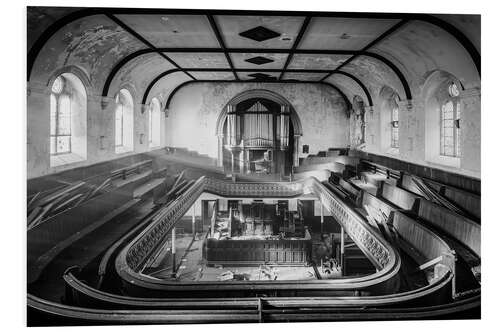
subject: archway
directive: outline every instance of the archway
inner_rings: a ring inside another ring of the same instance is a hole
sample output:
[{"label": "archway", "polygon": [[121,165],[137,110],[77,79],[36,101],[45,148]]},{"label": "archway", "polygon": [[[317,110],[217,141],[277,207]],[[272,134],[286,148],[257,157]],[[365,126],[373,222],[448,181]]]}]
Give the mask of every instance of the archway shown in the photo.
[{"label": "archway", "polygon": [[289,102],[280,95],[268,90],[257,89],[243,92],[229,101],[222,111],[217,120],[216,131],[218,138],[218,160],[219,166],[224,167],[226,173],[268,173],[284,175],[288,175],[292,172],[293,166],[298,166],[298,155],[299,139],[302,134],[302,127],[297,114]]}]

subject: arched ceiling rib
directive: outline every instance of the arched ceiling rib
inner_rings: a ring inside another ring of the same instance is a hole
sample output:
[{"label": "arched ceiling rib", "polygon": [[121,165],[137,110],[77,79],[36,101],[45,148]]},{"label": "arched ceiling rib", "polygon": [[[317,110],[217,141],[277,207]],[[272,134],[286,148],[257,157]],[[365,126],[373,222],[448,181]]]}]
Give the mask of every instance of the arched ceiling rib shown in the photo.
[{"label": "arched ceiling rib", "polygon": [[[32,30],[38,15],[58,20],[47,27],[31,45],[28,56],[28,77],[45,78],[58,68],[67,65],[75,65],[87,72],[95,88],[107,97],[111,86],[122,82],[136,79],[143,102],[156,86],[154,80],[158,73],[174,69],[189,80],[240,80],[292,82],[336,82],[328,78],[341,70],[364,88],[366,95],[376,94],[378,86],[388,84],[410,99],[411,93],[408,81],[415,82],[432,67],[440,66],[459,77],[469,81],[475,76],[472,69],[449,68],[465,63],[475,65],[479,71],[479,53],[470,40],[451,23],[457,22],[472,35],[467,29],[474,26],[474,19],[436,17],[422,14],[289,12],[102,8],[90,8],[81,10],[51,11],[50,7],[39,7],[28,16],[28,31]],[[446,64],[441,54],[427,51],[432,40],[433,45],[440,45],[439,51],[453,51],[461,60]],[[262,37],[262,42],[239,35],[255,28],[263,30],[257,33],[256,38]],[[174,76],[167,75],[156,81],[162,84]],[[423,60],[411,58],[421,53],[425,54]],[[410,73],[416,77],[406,78],[402,73]],[[270,33],[272,38],[266,39],[265,33]],[[392,61],[382,54],[390,54]],[[424,29],[415,34],[414,29]]]}]

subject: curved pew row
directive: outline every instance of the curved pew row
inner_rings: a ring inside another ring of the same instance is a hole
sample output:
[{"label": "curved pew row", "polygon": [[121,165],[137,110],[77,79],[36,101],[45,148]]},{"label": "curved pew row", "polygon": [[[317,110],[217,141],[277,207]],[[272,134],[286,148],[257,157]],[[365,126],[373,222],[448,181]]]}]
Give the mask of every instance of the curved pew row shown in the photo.
[{"label": "curved pew row", "polygon": [[[446,207],[470,218],[480,223],[481,215],[481,199],[480,194],[448,184],[441,183],[435,180],[423,177],[417,177],[404,171],[395,170],[385,166],[362,159],[360,162],[360,168],[366,171],[360,171],[360,175],[364,181],[380,189],[385,184],[389,184],[405,190],[413,194],[441,204]],[[452,180],[458,177],[453,178],[453,174],[450,174]],[[473,182],[478,183],[479,181],[474,179]]]},{"label": "curved pew row", "polygon": [[[394,228],[399,236],[399,244],[405,244],[405,248],[424,269],[432,268],[428,275],[428,285],[417,289],[399,293],[392,293],[382,296],[330,297],[265,297],[267,303],[277,307],[288,305],[295,305],[323,307],[372,306],[382,307],[391,306],[395,307],[424,304],[438,304],[451,301],[454,288],[455,268],[454,253],[447,243],[432,231],[399,212],[395,212],[392,221]],[[214,307],[219,304],[237,309],[255,306],[255,298],[223,299],[210,299],[196,298],[184,299],[135,297],[112,294],[90,287],[76,277],[77,268],[71,268],[66,271],[63,277],[67,287],[65,301],[72,305],[95,307],[124,309],[138,309],[149,308],[164,309],[193,308],[197,309]],[[361,294],[354,290],[350,295]],[[426,264],[433,261],[433,265]],[[296,291],[297,295],[303,294]],[[327,293],[326,289],[323,295]]]},{"label": "curved pew row", "polygon": [[[123,282],[123,289],[130,295],[144,295],[185,296],[186,292],[197,293],[204,296],[212,295],[223,296],[239,295],[246,291],[255,294],[277,293],[281,295],[294,295],[306,292],[310,295],[313,291],[321,296],[326,288],[333,294],[351,293],[355,291],[364,291],[370,294],[386,294],[398,288],[400,261],[398,254],[381,236],[374,232],[361,215],[334,196],[316,179],[310,178],[300,182],[288,183],[232,183],[201,177],[186,193],[171,204],[163,216],[156,219],[140,234],[121,251],[117,258],[115,267]],[[164,237],[176,222],[204,191],[210,192],[222,196],[229,196],[294,197],[307,193],[314,193],[341,224],[349,235],[375,266],[377,270],[376,274],[349,279],[305,281],[277,281],[270,283],[263,281],[232,281],[223,283],[213,282],[175,282],[160,280],[141,274],[140,269],[144,263],[156,250],[161,244]]]},{"label": "curved pew row", "polygon": [[446,304],[434,306],[401,308],[397,309],[357,308],[327,308],[321,309],[313,308],[267,309],[265,302],[259,302],[261,306],[258,310],[181,310],[112,310],[92,309],[65,305],[48,301],[29,295],[28,300],[28,317],[30,321],[63,325],[70,323],[75,324],[76,319],[80,325],[105,324],[145,324],[188,323],[245,322],[282,322],[305,321],[332,321],[355,320],[396,320],[471,318],[477,318],[480,314],[480,307],[481,303],[479,294],[469,298]]},{"label": "curved pew row", "polygon": [[[423,244],[419,247],[408,248],[404,243],[400,244],[400,233],[398,229],[395,239],[392,231],[396,226],[393,221],[409,220],[409,215],[415,217],[414,224],[424,226],[440,235],[453,252],[453,256],[457,262],[458,268],[454,267],[454,275],[458,275],[460,283],[453,291],[454,296],[460,293],[466,292],[471,289],[479,287],[480,275],[480,225],[445,208],[397,187],[384,183],[377,197],[363,190],[359,194],[355,201],[358,206],[357,210],[367,218],[371,225],[396,246],[403,245],[402,250],[412,258],[421,267],[425,268],[432,267],[450,256],[447,251],[445,256],[439,255],[424,261],[418,256],[418,248],[425,248]],[[400,209],[389,200],[395,200],[399,205],[410,209]],[[408,238],[416,237],[416,234],[406,234]]]}]

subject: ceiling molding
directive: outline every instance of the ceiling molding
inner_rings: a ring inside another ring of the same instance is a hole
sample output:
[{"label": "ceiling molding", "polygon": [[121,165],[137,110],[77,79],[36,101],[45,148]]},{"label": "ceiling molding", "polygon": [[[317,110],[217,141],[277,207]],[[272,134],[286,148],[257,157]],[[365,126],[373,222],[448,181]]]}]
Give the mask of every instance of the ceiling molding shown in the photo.
[{"label": "ceiling molding", "polygon": [[[144,54],[153,53],[157,50],[161,52],[169,52],[204,53],[223,53],[222,49],[218,48],[157,48],[156,50],[150,49],[139,50],[125,57],[116,64],[111,71],[106,80],[103,89],[102,96],[107,96],[109,91],[110,86],[114,78],[122,67],[126,65],[130,61]],[[405,91],[406,99],[410,100],[412,95],[409,85],[404,75],[395,64],[383,56],[373,52],[350,50],[311,50],[306,49],[302,50],[295,50],[294,54],[320,54],[318,55],[343,54],[350,55],[355,54],[374,58],[382,62],[392,69],[392,70],[398,77]],[[291,49],[248,49],[236,48],[234,49],[226,49],[228,53],[253,53],[257,54],[262,53],[292,53]],[[288,69],[284,72],[298,72],[309,73],[313,72],[320,73],[330,73],[332,70],[313,71],[315,70],[296,70]],[[257,72],[262,71],[282,71],[282,69],[265,70],[258,68],[253,69],[235,69],[235,71]],[[228,71],[228,69],[218,69],[218,71]],[[204,71],[204,69],[196,69],[196,71]]]},{"label": "ceiling molding", "polygon": [[369,106],[373,106],[373,101],[370,93],[366,86],[364,85],[362,81],[355,76],[349,73],[342,71],[337,71],[331,75],[338,74],[346,76],[350,78],[356,82],[361,88],[364,92],[368,101],[369,105]]},{"label": "ceiling molding", "polygon": [[240,80],[235,70],[230,56],[228,52],[227,51],[224,41],[217,23],[212,15],[207,15],[207,17],[214,33],[223,52],[236,80]]},{"label": "ceiling molding", "polygon": [[[236,81],[228,80],[196,80],[202,82],[241,82],[245,83],[250,82],[259,82],[274,83],[278,82],[287,83],[308,83],[325,84],[328,82],[320,81],[310,81],[288,80],[279,79],[277,80],[240,80]],[[182,71],[179,69],[172,69],[164,72],[155,77],[148,85],[141,100],[141,104],[147,104],[150,91],[159,80],[168,75]],[[365,92],[369,105],[373,107],[373,102],[370,94],[368,90],[361,80],[349,73],[339,71],[335,73],[347,76],[354,80],[361,88]],[[184,68],[185,70],[193,72],[229,72],[233,69],[223,68]],[[330,72],[327,70],[312,70],[288,69],[287,72],[294,73],[321,73]],[[236,71],[245,72],[253,72],[256,70],[250,69],[235,69]],[[282,69],[270,69],[265,72],[280,72]],[[328,85],[334,87],[340,92],[339,88],[329,82]],[[344,98],[349,102],[344,93],[341,92]],[[166,104],[169,105],[169,99]],[[192,81],[186,81],[187,83]]]},{"label": "ceiling molding", "polygon": [[278,79],[281,80],[287,68],[293,57],[293,55],[299,45],[304,34],[310,22],[311,18],[310,16],[306,16],[304,20],[299,32],[291,48],[284,65],[280,75]]},{"label": "ceiling molding", "polygon": [[[410,20],[403,19],[397,23],[373,40],[362,49],[360,50],[362,51],[366,51],[377,44],[390,35],[401,28],[402,26],[406,25],[409,21]],[[335,69],[329,74],[322,78],[321,81],[323,81],[329,77],[331,75],[336,72],[337,72],[345,66],[347,65],[359,55],[353,55],[345,61]]]},{"label": "ceiling molding", "polygon": [[168,9],[112,8],[83,8],[83,9],[73,12],[57,20],[45,30],[33,44],[28,53],[27,66],[27,80],[30,80],[32,70],[36,59],[41,50],[46,43],[59,29],[76,20],[89,16],[103,14],[131,14],[154,15],[166,15],[170,14],[185,15],[239,15],[254,16],[258,15],[275,16],[300,16],[323,17],[352,18],[394,19],[418,20],[423,21],[439,27],[454,36],[460,44],[464,47],[471,57],[480,76],[481,74],[481,57],[479,52],[465,34],[451,24],[437,17],[428,14],[406,13],[374,13],[352,12],[323,12],[283,11],[229,10],[191,9]]}]

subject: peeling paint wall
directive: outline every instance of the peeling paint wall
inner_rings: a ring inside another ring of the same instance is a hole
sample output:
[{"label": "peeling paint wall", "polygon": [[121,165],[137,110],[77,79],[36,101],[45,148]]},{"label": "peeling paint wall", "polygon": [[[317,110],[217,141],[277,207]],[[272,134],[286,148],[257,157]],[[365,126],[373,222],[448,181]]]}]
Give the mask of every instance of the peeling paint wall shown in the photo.
[{"label": "peeling paint wall", "polygon": [[[217,118],[227,103],[238,94],[244,91],[254,89],[266,89],[279,94],[289,101],[297,113],[303,127],[303,135],[300,139],[300,152],[302,152],[302,145],[309,144],[309,154],[314,154],[332,147],[344,147],[348,145],[349,135],[349,122],[346,116],[346,103],[337,91],[325,85],[309,84],[249,83],[192,83],[179,90],[172,100],[166,124],[166,146],[184,147],[217,158],[217,145],[216,126]],[[300,158],[308,155],[301,154]]]}]

